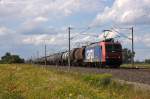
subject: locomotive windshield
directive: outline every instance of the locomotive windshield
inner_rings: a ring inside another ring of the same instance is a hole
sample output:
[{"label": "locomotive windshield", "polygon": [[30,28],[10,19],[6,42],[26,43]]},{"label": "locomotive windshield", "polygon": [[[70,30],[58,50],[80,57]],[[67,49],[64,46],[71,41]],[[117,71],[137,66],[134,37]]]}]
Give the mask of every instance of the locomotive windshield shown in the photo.
[{"label": "locomotive windshield", "polygon": [[110,45],[106,45],[106,51],[109,52],[121,52],[122,50],[122,48],[120,44],[108,44]]}]

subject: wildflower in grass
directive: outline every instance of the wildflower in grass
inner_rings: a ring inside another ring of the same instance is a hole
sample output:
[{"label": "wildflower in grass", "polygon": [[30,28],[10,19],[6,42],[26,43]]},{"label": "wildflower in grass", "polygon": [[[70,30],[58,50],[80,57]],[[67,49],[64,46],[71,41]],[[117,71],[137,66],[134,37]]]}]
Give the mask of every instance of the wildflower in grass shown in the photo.
[{"label": "wildflower in grass", "polygon": [[81,95],[78,95],[77,99],[85,99],[85,97]]},{"label": "wildflower in grass", "polygon": [[70,98],[72,95],[72,93],[70,93],[69,96]]}]

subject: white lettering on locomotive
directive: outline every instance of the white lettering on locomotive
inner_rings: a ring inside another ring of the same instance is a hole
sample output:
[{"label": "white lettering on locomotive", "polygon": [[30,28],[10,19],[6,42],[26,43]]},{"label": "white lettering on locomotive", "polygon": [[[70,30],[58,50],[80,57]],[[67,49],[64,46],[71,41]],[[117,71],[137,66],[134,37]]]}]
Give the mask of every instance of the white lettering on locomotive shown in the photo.
[{"label": "white lettering on locomotive", "polygon": [[94,58],[94,50],[92,49],[88,50],[86,52],[86,59],[92,61]]}]

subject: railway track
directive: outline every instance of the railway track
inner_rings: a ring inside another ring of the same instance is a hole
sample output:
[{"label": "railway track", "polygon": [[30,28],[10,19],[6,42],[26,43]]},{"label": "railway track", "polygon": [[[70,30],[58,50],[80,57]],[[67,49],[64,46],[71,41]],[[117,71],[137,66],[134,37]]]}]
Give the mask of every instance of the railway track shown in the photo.
[{"label": "railway track", "polygon": [[[118,79],[127,81],[140,83],[145,84],[146,84],[150,85],[150,69],[146,68],[122,68],[114,69],[106,68],[100,69],[102,68],[97,68],[81,67],[71,67],[70,71],[72,71],[81,73],[85,73],[92,74],[90,73],[99,74],[107,73],[112,74],[114,79]],[[48,65],[47,67],[54,68],[56,68],[60,70],[68,70],[68,67],[66,66],[61,66],[55,67],[57,66],[52,66]]]}]

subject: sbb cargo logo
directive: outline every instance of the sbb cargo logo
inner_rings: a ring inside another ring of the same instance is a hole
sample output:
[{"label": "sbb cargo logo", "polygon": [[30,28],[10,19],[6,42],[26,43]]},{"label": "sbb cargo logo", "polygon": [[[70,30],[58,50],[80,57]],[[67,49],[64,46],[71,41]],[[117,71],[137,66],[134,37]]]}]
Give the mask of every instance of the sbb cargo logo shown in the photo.
[{"label": "sbb cargo logo", "polygon": [[92,48],[91,50],[87,50],[86,53],[86,59],[92,61],[92,60],[94,57],[94,50]]}]

